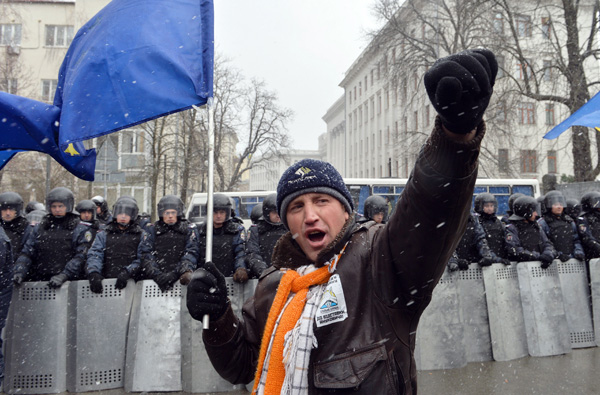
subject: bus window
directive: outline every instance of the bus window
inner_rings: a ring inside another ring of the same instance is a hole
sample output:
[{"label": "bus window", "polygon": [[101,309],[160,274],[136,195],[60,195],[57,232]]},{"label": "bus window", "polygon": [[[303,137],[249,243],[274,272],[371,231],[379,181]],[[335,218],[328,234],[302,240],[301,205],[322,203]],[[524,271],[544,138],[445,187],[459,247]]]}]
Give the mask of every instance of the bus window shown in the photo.
[{"label": "bus window", "polygon": [[521,193],[528,196],[534,196],[534,193],[533,186],[529,185],[514,185],[512,188],[512,193]]},{"label": "bus window", "polygon": [[488,191],[488,187],[486,186],[475,186],[474,189],[474,195],[476,195],[482,193],[487,193]]},{"label": "bus window", "polygon": [[511,195],[510,194],[510,190],[509,186],[490,186],[489,189],[489,193],[496,195],[501,194]]},{"label": "bus window", "polygon": [[496,215],[498,216],[505,215],[507,210],[508,210],[508,203],[509,195],[495,195],[496,199],[497,199],[498,205]]},{"label": "bus window", "polygon": [[356,212],[360,214],[364,214],[364,203],[366,199],[370,196],[370,188],[364,185],[362,186],[356,186],[352,185],[354,186],[349,186],[349,190],[351,194]]},{"label": "bus window", "polygon": [[250,215],[252,211],[252,210],[256,205],[264,200],[264,197],[260,196],[261,197],[253,196],[251,197],[242,197],[241,200],[240,216],[244,219],[250,219]]},{"label": "bus window", "polygon": [[241,216],[240,207],[240,199],[237,197],[231,197],[231,199],[233,202],[233,208],[235,211],[236,215]]}]

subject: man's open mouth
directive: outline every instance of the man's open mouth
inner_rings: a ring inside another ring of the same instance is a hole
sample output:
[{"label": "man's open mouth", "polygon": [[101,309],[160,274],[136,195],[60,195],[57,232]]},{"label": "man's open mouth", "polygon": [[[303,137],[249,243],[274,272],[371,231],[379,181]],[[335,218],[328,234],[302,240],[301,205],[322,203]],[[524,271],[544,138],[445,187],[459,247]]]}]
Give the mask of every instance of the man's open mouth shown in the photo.
[{"label": "man's open mouth", "polygon": [[324,232],[320,231],[310,231],[307,236],[310,241],[313,242],[319,242],[323,240],[326,234]]}]

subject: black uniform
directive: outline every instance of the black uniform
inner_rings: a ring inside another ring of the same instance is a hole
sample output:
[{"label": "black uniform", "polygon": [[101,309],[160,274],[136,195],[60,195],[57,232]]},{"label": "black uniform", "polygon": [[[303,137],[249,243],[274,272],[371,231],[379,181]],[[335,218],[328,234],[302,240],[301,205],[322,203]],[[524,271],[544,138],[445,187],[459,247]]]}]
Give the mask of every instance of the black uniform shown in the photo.
[{"label": "black uniform", "polygon": [[76,279],[81,271],[81,268],[85,261],[85,255],[89,247],[92,237],[91,231],[85,226],[81,224],[78,216],[69,212],[64,217],[56,217],[48,213],[33,230],[27,240],[15,265],[15,275],[19,275],[27,281],[49,281],[51,277],[62,273],[67,275],[68,279]]},{"label": "black uniform", "polygon": [[28,237],[32,230],[27,219],[21,216],[19,216],[9,222],[6,222],[0,219],[0,222],[6,234],[10,238],[12,249],[12,257],[18,257]]},{"label": "black uniform", "polygon": [[517,220],[510,220],[506,228],[506,242],[507,254],[510,259],[519,262],[540,260],[549,265],[555,257],[555,250],[545,233],[541,229],[538,223],[528,221],[515,219]]},{"label": "black uniform", "polygon": [[[245,230],[243,226],[232,219],[227,219],[221,228],[213,228],[213,237],[212,260],[221,273],[226,277],[231,277],[238,268],[246,268],[245,263]],[[199,229],[199,249],[201,261],[205,262],[206,240],[206,223],[202,223]]]},{"label": "black uniform", "polygon": [[465,264],[467,265],[472,262],[479,262],[481,266],[488,266],[495,262],[488,246],[484,230],[479,222],[472,213],[470,214],[468,220],[466,229],[456,249],[456,254],[459,261],[459,265],[462,269],[466,269]]},{"label": "black uniform", "polygon": [[256,225],[252,225],[248,232],[248,239],[246,243],[246,265],[251,272],[253,277],[258,278],[263,270],[271,266],[271,260],[275,245],[281,236],[288,232],[282,223],[276,224],[269,223],[265,220],[259,219]]},{"label": "black uniform", "polygon": [[572,258],[584,260],[585,256],[583,248],[581,244],[574,220],[563,213],[559,217],[551,213],[546,213],[538,222],[541,228],[546,234],[556,250],[558,257],[564,262]]},{"label": "black uniform", "polygon": [[505,244],[505,224],[494,214],[489,215],[489,214],[482,213],[477,217],[485,233],[487,242],[495,262],[501,262],[507,264],[507,260]]}]

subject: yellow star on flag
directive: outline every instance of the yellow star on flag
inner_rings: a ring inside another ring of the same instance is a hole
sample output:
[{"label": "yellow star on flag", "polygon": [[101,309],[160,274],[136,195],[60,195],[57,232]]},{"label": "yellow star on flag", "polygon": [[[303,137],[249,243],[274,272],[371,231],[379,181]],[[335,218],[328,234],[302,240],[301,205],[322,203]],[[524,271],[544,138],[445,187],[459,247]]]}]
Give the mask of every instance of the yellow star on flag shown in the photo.
[{"label": "yellow star on flag", "polygon": [[72,156],[78,156],[81,154],[74,148],[73,143],[70,143],[67,148],[64,152],[69,154]]}]

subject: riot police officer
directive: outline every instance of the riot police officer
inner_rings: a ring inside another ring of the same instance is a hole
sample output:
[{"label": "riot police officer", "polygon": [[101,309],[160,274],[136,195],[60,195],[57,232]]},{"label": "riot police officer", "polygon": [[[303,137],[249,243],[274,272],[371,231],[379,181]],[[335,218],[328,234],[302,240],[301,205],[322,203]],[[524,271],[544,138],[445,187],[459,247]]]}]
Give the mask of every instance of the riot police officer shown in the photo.
[{"label": "riot police officer", "polygon": [[81,200],[76,206],[76,210],[79,214],[80,218],[80,223],[89,227],[90,231],[91,229],[93,233],[92,243],[100,227],[100,223],[98,219],[96,219],[96,206],[94,202],[90,200]]},{"label": "riot police officer", "polygon": [[513,213],[513,209],[514,201],[520,197],[525,195],[521,193],[514,193],[509,197],[508,202],[508,208],[505,215],[501,218],[501,220],[504,224],[508,224],[509,222],[509,218]]},{"label": "riot police officer", "polygon": [[566,215],[567,215],[575,221],[579,217],[581,210],[581,206],[580,202],[576,199],[571,198],[566,200],[566,206],[564,209]]},{"label": "riot police officer", "polygon": [[262,209],[263,203],[258,203],[252,208],[250,216],[251,222],[255,226],[261,218],[262,216]]},{"label": "riot police officer", "polygon": [[380,195],[373,195],[368,197],[365,201],[364,206],[364,216],[360,218],[357,222],[359,223],[371,221],[374,221],[379,224],[381,223],[385,224],[387,221],[389,211],[389,207],[388,202],[385,198]]},{"label": "riot police officer", "polygon": [[[233,276],[233,280],[240,283],[245,283],[248,279],[248,273],[245,264],[245,231],[244,226],[232,219],[232,204],[228,196],[221,194],[213,194],[213,235],[212,260],[217,268],[225,277],[229,277]],[[199,253],[203,263],[206,251],[206,239],[207,223],[202,223],[199,228]]]},{"label": "riot police officer", "polygon": [[138,208],[136,201],[130,197],[119,197],[113,207],[113,220],[98,232],[93,244],[87,255],[87,271],[91,291],[95,293],[103,293],[102,279],[107,278],[117,278],[115,286],[118,290],[124,288],[130,278],[138,278],[140,271],[140,261],[138,257],[138,248],[143,236],[143,231],[137,222]]},{"label": "riot police officer", "polygon": [[42,221],[42,220],[46,214],[47,214],[45,210],[37,210],[37,209],[30,212],[26,215],[26,218],[28,222],[30,227],[33,228]]},{"label": "riot police officer", "polygon": [[543,217],[537,222],[540,226],[554,246],[560,260],[564,262],[572,258],[580,260],[584,260],[585,256],[583,248],[580,241],[575,222],[572,218],[565,214],[566,200],[560,191],[550,191],[545,196],[543,206],[545,210]]},{"label": "riot police officer", "polygon": [[35,210],[41,210],[45,211],[45,205],[36,201],[30,201],[26,206],[25,210],[25,214],[28,214]]},{"label": "riot police officer", "polygon": [[81,224],[78,216],[72,212],[74,205],[74,195],[68,188],[58,187],[49,192],[46,199],[47,214],[33,230],[29,236],[16,262],[14,272],[14,284],[19,285],[24,281],[48,281],[48,286],[58,288],[66,281],[77,278],[85,261],[85,255],[92,239],[92,233],[88,227]]},{"label": "riot police officer", "polygon": [[587,259],[600,258],[600,192],[592,191],[584,194],[581,199],[581,213],[577,220],[577,226],[579,234]]},{"label": "riot police officer", "polygon": [[540,260],[544,269],[549,267],[556,255],[554,247],[540,227],[537,222],[538,215],[537,210],[538,203],[535,198],[527,196],[521,196],[514,201],[513,209],[513,213],[509,218],[509,223],[506,228],[506,246],[509,259],[519,262]]},{"label": "riot police officer", "polygon": [[[13,285],[12,281],[13,271],[13,263],[14,259],[12,253],[11,240],[2,227],[0,227],[0,331],[1,333],[5,325],[11,300]],[[1,386],[4,378],[4,358],[2,350],[2,339],[0,336],[0,384]]]},{"label": "riot police officer", "polygon": [[471,212],[469,216],[466,229],[457,247],[455,252],[458,259],[457,261],[458,267],[462,270],[467,270],[471,262],[478,262],[480,266],[488,266],[495,262],[499,261],[499,258],[495,259],[494,258],[487,243],[486,236],[482,226]]},{"label": "riot police officer", "polygon": [[10,238],[12,249],[12,255],[15,259],[19,255],[32,229],[27,220],[23,215],[23,200],[19,194],[14,192],[5,192],[0,194],[0,208],[1,218],[0,222],[6,234]]},{"label": "riot police officer", "polygon": [[510,263],[506,256],[505,241],[505,225],[496,215],[498,205],[496,197],[489,193],[482,193],[475,196],[474,206],[474,210],[478,215],[476,217],[484,230],[487,242],[494,262],[509,265]]},{"label": "riot police officer", "polygon": [[152,224],[148,225],[139,249],[140,256],[145,273],[145,277],[152,277],[162,291],[169,290],[181,276],[182,284],[187,284],[192,271],[196,269],[198,256],[198,247],[196,226],[188,222],[184,217],[184,205],[180,198],[174,195],[165,195],[158,203],[157,208],[159,220]]},{"label": "riot police officer", "polygon": [[113,217],[111,213],[108,208],[108,204],[105,198],[99,195],[97,195],[91,199],[95,204],[97,208],[96,217],[99,221],[101,225],[106,225],[112,221]]},{"label": "riot police officer", "polygon": [[262,204],[262,217],[256,225],[252,225],[248,232],[248,239],[246,245],[246,264],[251,273],[252,277],[258,278],[265,269],[271,266],[271,256],[277,242],[281,236],[288,232],[281,221],[277,212],[276,201],[276,193],[266,196]]}]

